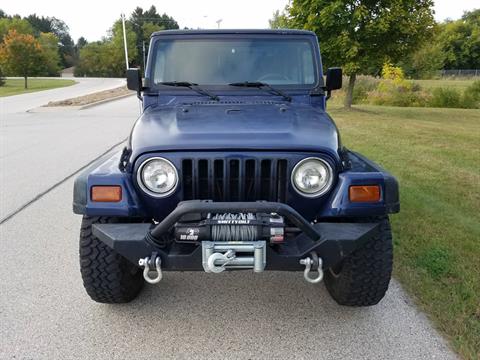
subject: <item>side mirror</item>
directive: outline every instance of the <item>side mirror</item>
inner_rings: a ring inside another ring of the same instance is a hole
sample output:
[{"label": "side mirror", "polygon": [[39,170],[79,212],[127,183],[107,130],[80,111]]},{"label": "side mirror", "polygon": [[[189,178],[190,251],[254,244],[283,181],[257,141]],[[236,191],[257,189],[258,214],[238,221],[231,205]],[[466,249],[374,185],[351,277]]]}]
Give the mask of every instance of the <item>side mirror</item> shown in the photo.
[{"label": "side mirror", "polygon": [[333,90],[337,90],[342,88],[342,69],[338,67],[333,67],[335,68],[330,68],[327,70],[326,77],[326,88],[327,92],[329,92]]},{"label": "side mirror", "polygon": [[137,91],[137,93],[140,97],[140,93],[142,89],[142,79],[140,69],[136,68],[131,68],[133,69],[128,69],[126,73],[127,81],[127,89]]}]

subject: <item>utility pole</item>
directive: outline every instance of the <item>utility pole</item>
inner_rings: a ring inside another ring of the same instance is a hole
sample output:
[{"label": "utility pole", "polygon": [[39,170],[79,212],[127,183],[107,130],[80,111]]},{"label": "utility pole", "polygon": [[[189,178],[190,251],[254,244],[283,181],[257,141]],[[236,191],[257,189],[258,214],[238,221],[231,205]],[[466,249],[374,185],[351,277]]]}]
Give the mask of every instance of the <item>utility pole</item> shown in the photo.
[{"label": "utility pole", "polygon": [[123,14],[121,14],[123,30],[124,45],[125,55],[126,68],[128,71],[129,67],[128,57],[127,42],[126,34],[125,21],[125,15]]},{"label": "utility pole", "polygon": [[146,56],[145,41],[142,41],[142,45],[143,57],[143,67],[145,73],[146,65]]}]

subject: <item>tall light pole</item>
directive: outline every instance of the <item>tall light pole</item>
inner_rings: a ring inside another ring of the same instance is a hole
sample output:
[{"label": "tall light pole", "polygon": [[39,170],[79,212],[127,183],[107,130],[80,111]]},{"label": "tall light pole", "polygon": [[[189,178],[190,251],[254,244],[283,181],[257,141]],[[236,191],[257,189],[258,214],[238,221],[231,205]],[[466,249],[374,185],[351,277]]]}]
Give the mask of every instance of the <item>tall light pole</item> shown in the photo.
[{"label": "tall light pole", "polygon": [[126,36],[125,19],[125,15],[123,14],[121,14],[123,30],[124,45],[125,55],[126,68],[128,71],[129,67],[128,57],[127,40]]},{"label": "tall light pole", "polygon": [[216,21],[218,29],[220,28],[220,25],[223,20],[224,19],[220,19]]},{"label": "tall light pole", "polygon": [[142,45],[143,59],[143,69],[145,73],[146,65],[146,54],[145,41],[142,41]]}]

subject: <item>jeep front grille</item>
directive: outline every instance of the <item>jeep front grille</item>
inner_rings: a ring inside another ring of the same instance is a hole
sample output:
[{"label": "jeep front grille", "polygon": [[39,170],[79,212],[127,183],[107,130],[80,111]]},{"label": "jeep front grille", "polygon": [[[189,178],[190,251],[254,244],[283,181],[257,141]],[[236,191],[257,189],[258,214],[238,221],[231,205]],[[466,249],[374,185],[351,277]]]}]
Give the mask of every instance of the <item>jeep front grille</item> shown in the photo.
[{"label": "jeep front grille", "polygon": [[216,201],[255,201],[260,200],[285,202],[288,182],[287,159],[251,159],[229,158],[225,159],[183,159],[181,172],[183,188],[183,200],[202,199],[210,199]]}]

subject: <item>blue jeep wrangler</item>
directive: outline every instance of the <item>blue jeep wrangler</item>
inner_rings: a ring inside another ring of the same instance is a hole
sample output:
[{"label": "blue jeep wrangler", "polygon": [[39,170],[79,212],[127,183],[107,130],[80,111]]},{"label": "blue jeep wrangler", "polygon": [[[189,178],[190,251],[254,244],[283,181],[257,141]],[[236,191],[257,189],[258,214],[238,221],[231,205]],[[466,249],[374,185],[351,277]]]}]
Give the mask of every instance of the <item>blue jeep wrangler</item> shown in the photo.
[{"label": "blue jeep wrangler", "polygon": [[80,266],[85,289],[93,300],[105,303],[129,302],[139,294],[145,282],[154,283],[161,281],[163,271],[202,271],[213,273],[240,269],[286,271],[302,271],[304,279],[310,283],[318,283],[324,278],[329,293],[340,305],[367,306],[377,304],[387,291],[392,269],[392,238],[388,215],[399,211],[398,184],[394,177],[361,155],[342,147],[338,130],[325,109],[332,90],[341,88],[343,74],[339,68],[330,68],[324,77],[317,38],[313,32],[290,30],[177,30],[158,32],[152,35],[144,82],[138,69],[127,70],[127,84],[143,102],[143,113],[135,124],[123,151],[94,165],[75,180],[73,212],[83,215],[80,236]]}]

